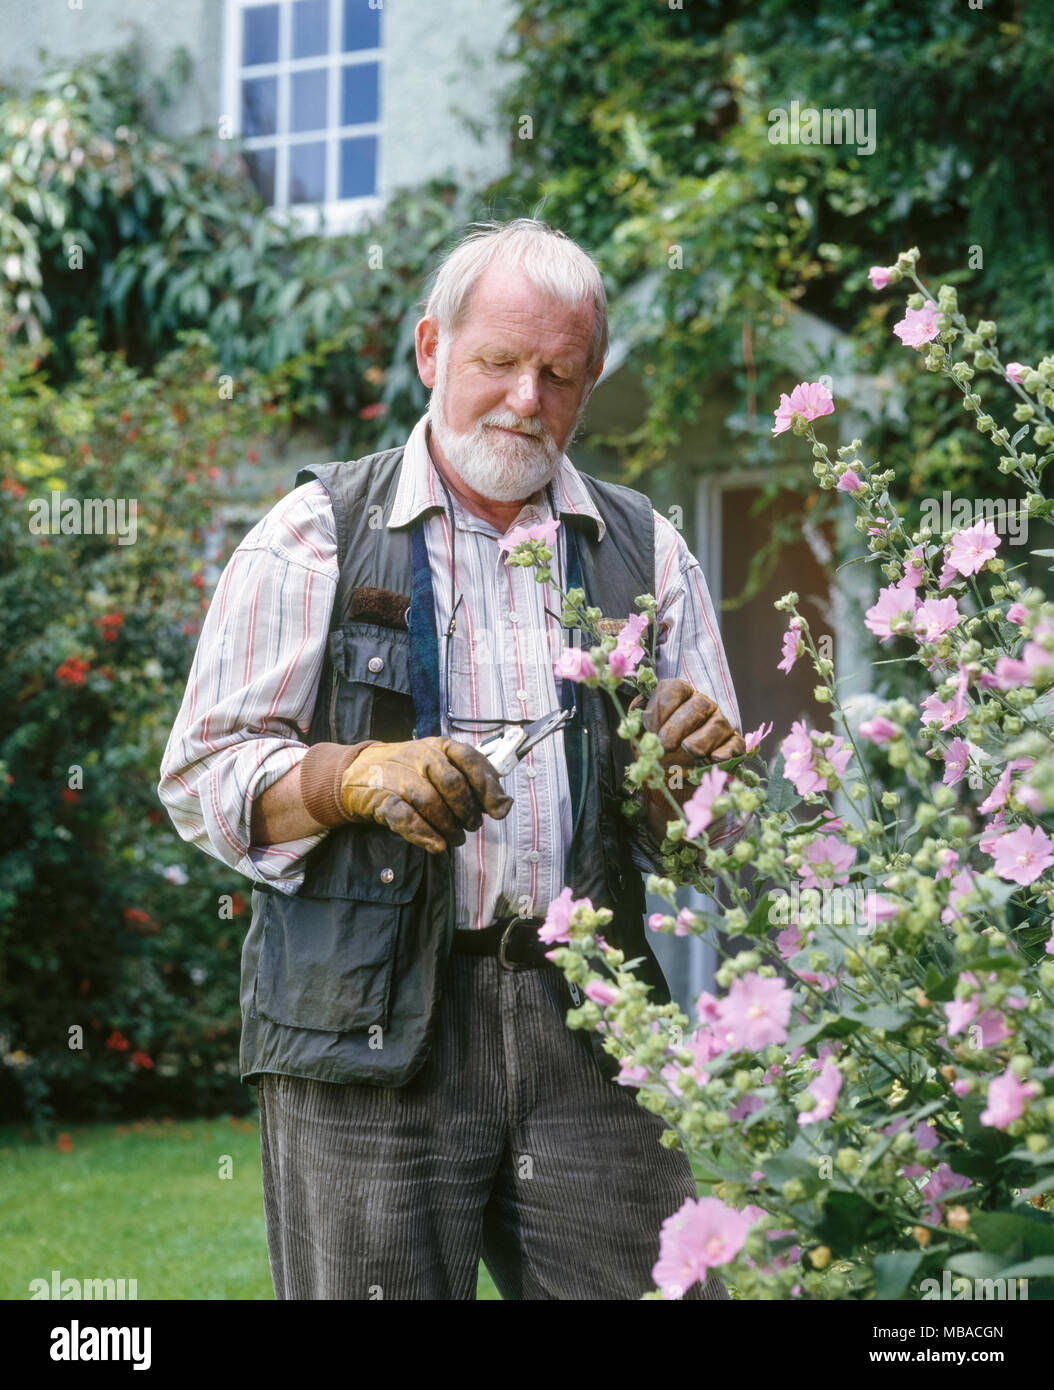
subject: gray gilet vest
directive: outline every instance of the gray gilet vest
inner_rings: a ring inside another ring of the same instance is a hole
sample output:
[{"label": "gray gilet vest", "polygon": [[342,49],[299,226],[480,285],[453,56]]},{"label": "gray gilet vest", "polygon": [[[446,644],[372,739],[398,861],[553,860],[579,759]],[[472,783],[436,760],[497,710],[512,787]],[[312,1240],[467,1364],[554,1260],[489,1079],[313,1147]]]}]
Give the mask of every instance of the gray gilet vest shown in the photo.
[{"label": "gray gilet vest", "polygon": [[[278,1072],[330,1082],[404,1086],[426,1060],[454,926],[453,881],[449,851],[433,856],[382,826],[360,825],[332,829],[308,856],[303,884],[293,896],[256,884],[252,894],[252,919],[241,957],[242,1080]],[[328,490],[335,518],[340,576],[308,742],[404,741],[415,736],[416,712],[410,685],[410,632],[346,618],[351,593],[362,585],[409,595],[412,591],[410,527],[388,529],[403,452],[400,448],[363,458],[300,471],[296,485],[317,478]],[[578,685],[579,720],[564,736],[580,741],[572,753],[582,772],[565,877],[575,896],[615,910],[604,934],[609,943],[645,960],[637,974],[652,984],[654,999],[668,1000],[668,987],[644,934],[644,888],[629,851],[629,823],[620,810],[630,745],[616,736],[614,706],[602,692]],[[593,518],[563,513],[563,524],[575,526],[582,583],[588,602],[613,617],[636,612],[635,597],[654,588],[654,532],[651,503],[642,493],[580,474],[608,528],[600,543]],[[383,528],[376,525],[376,507],[382,507]]]}]

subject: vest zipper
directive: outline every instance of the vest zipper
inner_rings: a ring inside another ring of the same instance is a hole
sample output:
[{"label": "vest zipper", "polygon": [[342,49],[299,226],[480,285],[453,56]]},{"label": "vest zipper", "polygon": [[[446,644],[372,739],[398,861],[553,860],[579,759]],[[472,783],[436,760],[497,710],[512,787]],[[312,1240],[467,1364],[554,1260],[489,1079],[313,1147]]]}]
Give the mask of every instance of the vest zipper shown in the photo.
[{"label": "vest zipper", "polygon": [[336,712],[336,704],[339,674],[334,665],[333,671],[329,703],[329,719],[330,741],[335,743],[339,741],[337,735]]},{"label": "vest zipper", "polygon": [[[573,813],[572,834],[568,857],[569,861],[572,855],[586,800],[586,786],[588,774],[588,761],[587,752],[589,731],[583,715],[583,720],[579,733],[580,748],[579,753],[580,782],[579,793],[579,802]],[[571,875],[567,872],[566,876],[570,882]]]}]

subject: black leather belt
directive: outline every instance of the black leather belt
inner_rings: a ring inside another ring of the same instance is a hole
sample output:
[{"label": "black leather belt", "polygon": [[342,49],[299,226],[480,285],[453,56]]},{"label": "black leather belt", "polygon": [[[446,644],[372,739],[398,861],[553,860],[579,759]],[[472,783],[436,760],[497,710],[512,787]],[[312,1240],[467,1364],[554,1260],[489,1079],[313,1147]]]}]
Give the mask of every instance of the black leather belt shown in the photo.
[{"label": "black leather belt", "polygon": [[545,953],[554,949],[553,945],[540,942],[537,933],[545,918],[512,916],[499,919],[480,930],[460,929],[454,932],[452,949],[455,953],[482,956],[496,956],[503,968],[510,970],[532,968],[554,964],[547,960]]}]

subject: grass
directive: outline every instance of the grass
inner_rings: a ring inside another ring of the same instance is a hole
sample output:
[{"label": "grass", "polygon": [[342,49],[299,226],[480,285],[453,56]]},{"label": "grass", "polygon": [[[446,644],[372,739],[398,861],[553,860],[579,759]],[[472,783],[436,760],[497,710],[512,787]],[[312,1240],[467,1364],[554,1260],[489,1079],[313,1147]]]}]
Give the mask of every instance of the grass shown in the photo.
[{"label": "grass", "polygon": [[[118,1124],[70,1125],[54,1144],[37,1143],[17,1126],[0,1126],[0,1300],[25,1300],[31,1296],[30,1281],[60,1271],[62,1278],[136,1278],[139,1299],[272,1300],[273,1295],[266,1249],[260,1170],[259,1133],[257,1119],[229,1117],[194,1121],[148,1120]],[[497,1300],[499,1296],[481,1264],[477,1299]],[[224,1158],[229,1159],[230,1178],[219,1177]]]}]

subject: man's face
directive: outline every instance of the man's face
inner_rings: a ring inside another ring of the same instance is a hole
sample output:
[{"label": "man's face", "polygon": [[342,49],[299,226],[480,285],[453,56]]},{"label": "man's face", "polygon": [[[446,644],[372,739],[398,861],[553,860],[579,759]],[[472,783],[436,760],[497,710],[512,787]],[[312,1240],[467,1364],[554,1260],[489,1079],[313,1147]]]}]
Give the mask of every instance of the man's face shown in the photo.
[{"label": "man's face", "polygon": [[435,321],[427,318],[417,325],[418,366],[423,382],[432,389],[430,408],[432,431],[447,462],[468,485],[482,495],[502,502],[526,498],[550,481],[582,415],[590,387],[602,368],[585,369],[595,320],[591,302],[570,310],[538,289],[518,270],[493,266],[481,277],[471,298],[468,315],[452,339],[439,344]]}]

